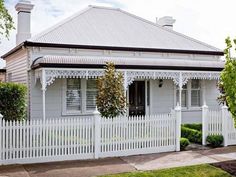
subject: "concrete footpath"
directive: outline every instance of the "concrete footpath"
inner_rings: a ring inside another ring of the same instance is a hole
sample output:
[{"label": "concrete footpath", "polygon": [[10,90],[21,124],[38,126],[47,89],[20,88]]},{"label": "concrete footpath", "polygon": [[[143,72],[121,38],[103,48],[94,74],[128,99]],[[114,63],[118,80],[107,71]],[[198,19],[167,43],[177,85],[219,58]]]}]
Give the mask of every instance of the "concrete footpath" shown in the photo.
[{"label": "concrete footpath", "polygon": [[22,165],[0,166],[0,177],[66,177],[89,177],[110,174],[118,173],[135,171],[140,170],[150,170],[183,166],[199,164],[208,163],[213,163],[231,160],[236,160],[236,146],[231,146],[229,147],[225,147],[207,150],[186,151],[166,153],[143,155],[132,156],[119,158],[109,158],[96,160],[76,161],[70,161],[49,163],[37,164]]}]

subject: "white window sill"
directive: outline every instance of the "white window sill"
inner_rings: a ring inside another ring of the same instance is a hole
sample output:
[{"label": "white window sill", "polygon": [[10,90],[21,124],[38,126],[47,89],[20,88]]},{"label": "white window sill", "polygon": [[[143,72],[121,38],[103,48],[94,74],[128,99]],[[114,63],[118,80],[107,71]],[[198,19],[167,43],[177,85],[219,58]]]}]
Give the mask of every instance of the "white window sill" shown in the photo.
[{"label": "white window sill", "polygon": [[192,107],[186,108],[188,107],[182,107],[182,111],[184,112],[195,111],[200,111],[201,109],[201,107]]},{"label": "white window sill", "polygon": [[94,116],[93,111],[89,111],[84,113],[80,112],[62,112],[62,116],[93,116],[93,114]]}]

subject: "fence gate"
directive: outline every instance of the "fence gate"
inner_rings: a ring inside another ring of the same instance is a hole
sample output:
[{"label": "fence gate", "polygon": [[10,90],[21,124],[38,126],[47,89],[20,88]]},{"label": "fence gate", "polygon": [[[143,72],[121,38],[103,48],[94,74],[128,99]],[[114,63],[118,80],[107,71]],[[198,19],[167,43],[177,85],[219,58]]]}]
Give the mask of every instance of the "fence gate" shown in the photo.
[{"label": "fence gate", "polygon": [[234,121],[231,116],[231,115],[228,111],[228,110],[227,106],[223,106],[221,109],[215,110],[209,110],[207,106],[203,106],[202,111],[202,117],[203,123],[202,121],[203,127],[203,145],[207,144],[206,143],[206,137],[209,135],[215,135],[213,134],[219,135],[223,135],[224,139],[224,146],[232,145],[236,145],[236,129],[234,125]]},{"label": "fence gate", "polygon": [[99,116],[82,118],[84,117],[56,119],[23,121],[22,122],[14,121],[9,121],[0,120],[0,164],[32,163],[67,160],[100,158],[103,157],[122,156],[151,153],[163,152],[179,150],[180,124],[180,111],[176,110],[170,114],[161,114],[152,116],[134,117],[127,117],[123,116],[112,119],[108,119],[100,118]]}]

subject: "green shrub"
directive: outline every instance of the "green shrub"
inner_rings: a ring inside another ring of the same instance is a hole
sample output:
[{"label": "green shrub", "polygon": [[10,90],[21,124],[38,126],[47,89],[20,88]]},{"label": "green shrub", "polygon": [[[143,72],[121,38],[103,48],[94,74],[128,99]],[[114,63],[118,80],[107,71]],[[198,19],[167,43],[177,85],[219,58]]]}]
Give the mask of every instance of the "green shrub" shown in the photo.
[{"label": "green shrub", "polygon": [[192,124],[183,124],[184,128],[185,127],[199,131],[202,131],[202,124],[199,124],[196,123]]},{"label": "green shrub", "polygon": [[124,80],[122,72],[116,71],[114,63],[109,63],[109,61],[106,65],[104,75],[98,78],[97,83],[98,92],[97,97],[96,103],[98,110],[101,114],[102,117],[109,118],[113,118],[117,116],[122,115],[125,113],[126,109],[126,100],[124,88],[123,84]]},{"label": "green shrub", "polygon": [[181,137],[186,138],[191,142],[201,144],[202,142],[202,133],[199,131],[192,129],[182,126],[181,127]]},{"label": "green shrub", "polygon": [[186,138],[181,138],[180,141],[180,149],[183,150],[190,144],[189,140]]},{"label": "green shrub", "polygon": [[221,135],[211,135],[207,136],[206,140],[209,145],[213,147],[220,147],[222,144],[224,140],[223,136]]},{"label": "green shrub", "polygon": [[27,90],[25,85],[21,84],[11,83],[0,83],[0,112],[5,120],[22,120],[26,118],[26,94]]}]

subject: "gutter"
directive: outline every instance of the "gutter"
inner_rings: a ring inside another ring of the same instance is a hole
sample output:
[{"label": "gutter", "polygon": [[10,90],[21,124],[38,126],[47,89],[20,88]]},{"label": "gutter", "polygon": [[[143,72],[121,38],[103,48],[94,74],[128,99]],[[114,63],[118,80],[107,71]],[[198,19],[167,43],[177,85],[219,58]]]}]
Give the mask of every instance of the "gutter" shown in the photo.
[{"label": "gutter", "polygon": [[46,43],[34,42],[29,41],[25,41],[14,48],[2,56],[0,57],[3,58],[3,59],[16,52],[22,48],[23,47],[28,47],[26,46],[33,47],[40,47],[59,48],[65,48],[84,49],[88,49],[107,50],[126,51],[148,52],[153,52],[172,53],[191,54],[213,55],[221,56],[225,55],[223,51],[209,51],[191,50],[187,50],[171,49],[151,48],[145,48],[129,47],[109,46],[105,46],[87,45],[67,44]]},{"label": "gutter", "polygon": [[[190,67],[182,66],[157,66],[131,65],[115,65],[116,69],[146,69],[150,70],[151,69],[170,70],[177,70],[196,71],[222,71],[223,69],[224,68],[206,67],[200,67],[188,66]],[[39,63],[31,66],[33,67],[30,67],[34,70],[40,68],[97,68],[104,69],[105,65],[99,64],[101,65],[93,64],[64,64],[46,63]]]}]

